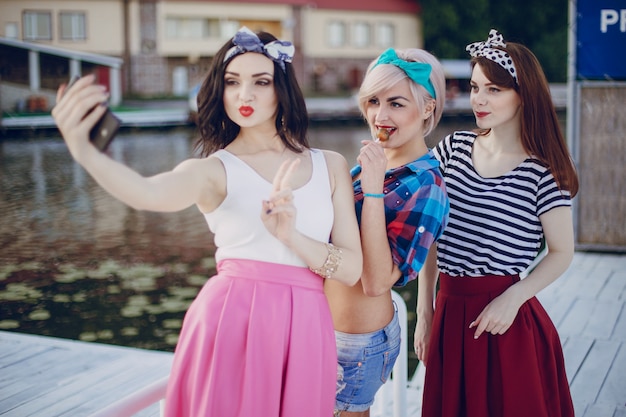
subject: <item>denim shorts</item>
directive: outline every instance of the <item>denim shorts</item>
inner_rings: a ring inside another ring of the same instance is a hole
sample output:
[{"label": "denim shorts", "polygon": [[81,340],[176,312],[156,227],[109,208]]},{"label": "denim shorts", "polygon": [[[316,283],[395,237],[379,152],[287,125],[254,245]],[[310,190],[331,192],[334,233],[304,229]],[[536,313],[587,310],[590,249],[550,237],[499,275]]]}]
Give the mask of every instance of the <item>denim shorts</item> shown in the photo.
[{"label": "denim shorts", "polygon": [[335,415],[343,411],[359,412],[368,410],[374,402],[375,395],[379,388],[386,382],[390,375],[400,350],[401,331],[396,310],[392,320],[387,326],[380,330],[371,333],[361,334],[351,334],[335,331],[338,355],[337,388]]}]

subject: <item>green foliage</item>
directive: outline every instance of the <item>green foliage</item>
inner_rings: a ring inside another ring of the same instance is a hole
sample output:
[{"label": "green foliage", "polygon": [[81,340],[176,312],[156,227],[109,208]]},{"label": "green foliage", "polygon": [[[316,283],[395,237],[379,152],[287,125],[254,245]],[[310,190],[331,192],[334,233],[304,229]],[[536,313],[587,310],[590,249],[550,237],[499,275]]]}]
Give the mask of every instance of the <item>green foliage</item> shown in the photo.
[{"label": "green foliage", "polygon": [[506,40],[522,43],[533,51],[541,63],[550,82],[566,82],[567,57],[568,0],[526,0],[522,2],[489,0],[421,0],[422,16],[425,48],[441,59],[465,59],[469,57],[464,47],[469,43],[486,39],[490,29],[494,28],[501,32]]}]

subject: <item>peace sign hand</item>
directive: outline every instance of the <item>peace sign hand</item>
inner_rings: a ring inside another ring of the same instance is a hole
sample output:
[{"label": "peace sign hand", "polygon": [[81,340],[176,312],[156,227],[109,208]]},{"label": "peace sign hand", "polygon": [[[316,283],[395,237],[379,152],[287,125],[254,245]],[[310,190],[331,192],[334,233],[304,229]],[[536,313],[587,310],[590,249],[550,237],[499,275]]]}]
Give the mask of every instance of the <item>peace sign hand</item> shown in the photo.
[{"label": "peace sign hand", "polygon": [[291,180],[294,172],[300,162],[299,158],[291,161],[286,161],[282,163],[273,180],[272,191],[269,199],[263,201],[262,206],[261,218],[268,231],[288,246],[291,242],[294,234],[296,232],[295,223],[297,211],[293,202],[293,194]]}]

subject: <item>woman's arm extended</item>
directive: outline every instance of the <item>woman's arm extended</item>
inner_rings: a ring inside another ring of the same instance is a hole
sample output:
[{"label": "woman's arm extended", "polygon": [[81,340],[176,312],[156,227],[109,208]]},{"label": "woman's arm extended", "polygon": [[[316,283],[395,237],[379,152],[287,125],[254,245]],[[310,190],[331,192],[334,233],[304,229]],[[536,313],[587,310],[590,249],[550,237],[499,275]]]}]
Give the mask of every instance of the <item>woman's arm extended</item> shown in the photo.
[{"label": "woman's arm extended", "polygon": [[225,176],[221,163],[215,159],[190,159],[179,164],[174,170],[149,177],[144,177],[130,168],[112,159],[92,145],[89,140],[89,131],[106,109],[101,103],[105,102],[108,96],[103,87],[95,84],[93,76],[86,76],[77,81],[65,95],[65,86],[60,87],[57,93],[57,104],[51,112],[73,158],[111,195],[135,209],[166,212],[182,210],[194,204],[210,207],[217,206],[225,193],[222,180]]}]

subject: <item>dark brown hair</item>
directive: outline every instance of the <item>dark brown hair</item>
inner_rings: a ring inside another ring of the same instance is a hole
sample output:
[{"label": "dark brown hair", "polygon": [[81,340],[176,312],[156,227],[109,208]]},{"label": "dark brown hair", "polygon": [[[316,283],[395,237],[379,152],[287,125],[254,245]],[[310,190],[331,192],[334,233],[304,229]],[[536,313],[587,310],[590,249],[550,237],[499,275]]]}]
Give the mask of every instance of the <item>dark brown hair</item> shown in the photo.
[{"label": "dark brown hair", "polygon": [[[486,77],[493,83],[500,87],[514,89],[519,95],[521,102],[521,139],[524,150],[544,163],[551,171],[560,189],[568,190],[573,198],[577,194],[579,186],[578,177],[574,163],[568,151],[565,139],[560,127],[547,80],[539,62],[533,53],[526,47],[520,44],[508,41],[505,48],[498,47],[509,54],[515,65],[517,76],[517,84],[508,71],[498,64],[484,57],[472,57],[471,62],[472,69],[477,63],[481,67]],[[484,134],[488,130],[482,130],[478,132]]]},{"label": "dark brown hair", "polygon": [[[196,147],[202,156],[206,156],[220,149],[224,148],[236,138],[240,130],[240,126],[233,122],[227,115],[223,104],[224,84],[224,76],[227,65],[238,55],[223,62],[227,52],[234,45],[231,39],[223,45],[213,58],[206,77],[197,96],[198,110],[198,123],[200,134]],[[285,62],[285,71],[274,61],[274,86],[278,101],[278,108],[275,123],[278,134],[286,147],[295,152],[300,152],[305,148],[309,147],[307,136],[308,122],[308,115],[303,95],[297,81],[292,64]],[[258,32],[257,35],[264,45],[277,39],[268,32]]]}]

